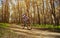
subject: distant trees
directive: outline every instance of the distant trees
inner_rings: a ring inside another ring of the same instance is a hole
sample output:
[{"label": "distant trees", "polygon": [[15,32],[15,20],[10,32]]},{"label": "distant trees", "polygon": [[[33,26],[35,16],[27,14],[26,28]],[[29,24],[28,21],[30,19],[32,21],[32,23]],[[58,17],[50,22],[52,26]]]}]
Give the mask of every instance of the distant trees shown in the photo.
[{"label": "distant trees", "polygon": [[54,26],[55,25],[59,25],[59,17],[57,17],[57,14],[55,8],[55,2],[54,4],[55,0],[50,0],[51,8],[51,13],[53,21]]},{"label": "distant trees", "polygon": [[[60,0],[17,0],[19,1],[15,0],[5,0],[7,1],[2,1],[2,13],[1,18],[2,16],[2,22],[7,22],[8,24],[9,20],[9,18],[11,22],[20,23],[22,22],[22,19],[21,18],[23,13],[26,13],[28,17],[30,17],[31,22],[34,24],[50,24],[59,25],[60,23]],[[12,5],[9,5],[10,4]],[[10,14],[11,14],[11,15],[10,16]]]},{"label": "distant trees", "polygon": [[5,23],[9,22],[9,9],[8,11],[9,7],[9,3],[8,2],[10,1],[6,0],[4,1],[2,1],[2,22],[7,22]]}]

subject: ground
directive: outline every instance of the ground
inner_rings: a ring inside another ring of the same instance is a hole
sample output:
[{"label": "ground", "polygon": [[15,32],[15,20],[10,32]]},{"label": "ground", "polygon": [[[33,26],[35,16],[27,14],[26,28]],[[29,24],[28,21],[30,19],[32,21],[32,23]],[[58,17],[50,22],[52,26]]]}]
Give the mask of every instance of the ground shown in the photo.
[{"label": "ground", "polygon": [[12,24],[11,24],[9,28],[10,32],[9,33],[5,33],[3,37],[1,38],[60,38],[60,33],[53,32],[47,31],[38,30],[36,29],[28,30],[25,28],[26,29],[22,29],[20,25]]}]

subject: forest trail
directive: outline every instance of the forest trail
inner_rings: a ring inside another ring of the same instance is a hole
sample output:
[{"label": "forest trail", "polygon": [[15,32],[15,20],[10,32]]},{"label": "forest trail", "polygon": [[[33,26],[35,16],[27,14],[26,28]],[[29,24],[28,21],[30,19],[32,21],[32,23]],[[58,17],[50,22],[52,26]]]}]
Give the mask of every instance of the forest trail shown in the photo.
[{"label": "forest trail", "polygon": [[24,29],[22,29],[20,25],[12,24],[11,24],[10,28],[12,32],[25,36],[27,36],[23,38],[60,38],[60,33],[53,32],[45,31],[34,29],[30,30]]}]

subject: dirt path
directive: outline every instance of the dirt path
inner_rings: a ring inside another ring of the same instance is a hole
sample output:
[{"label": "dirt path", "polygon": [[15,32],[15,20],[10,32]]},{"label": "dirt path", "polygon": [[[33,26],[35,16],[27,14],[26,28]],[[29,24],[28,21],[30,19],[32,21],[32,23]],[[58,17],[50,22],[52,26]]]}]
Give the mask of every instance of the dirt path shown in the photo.
[{"label": "dirt path", "polygon": [[[21,26],[13,24],[12,24],[10,28],[12,32],[13,32],[20,35],[26,36],[26,38],[60,38],[60,33],[56,33],[47,31],[43,31],[35,29],[30,30],[24,29],[21,28]],[[25,37],[24,36],[24,38],[25,38]]]}]

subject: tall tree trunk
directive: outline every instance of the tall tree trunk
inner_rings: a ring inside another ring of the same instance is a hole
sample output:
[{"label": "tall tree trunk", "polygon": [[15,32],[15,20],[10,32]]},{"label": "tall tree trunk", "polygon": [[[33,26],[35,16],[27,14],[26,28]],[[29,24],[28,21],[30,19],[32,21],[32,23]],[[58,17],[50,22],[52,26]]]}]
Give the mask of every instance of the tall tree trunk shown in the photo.
[{"label": "tall tree trunk", "polygon": [[34,15],[33,20],[33,24],[37,23],[36,22],[35,13],[35,4],[36,4],[33,0],[32,4],[33,8],[33,13]]},{"label": "tall tree trunk", "polygon": [[39,5],[37,5],[37,9],[38,17],[38,23],[40,26],[40,16],[39,9]]},{"label": "tall tree trunk", "polygon": [[44,24],[46,24],[46,20],[45,16],[44,12],[45,14],[44,9],[44,0],[42,0],[43,2],[43,18],[44,16],[43,20]]},{"label": "tall tree trunk", "polygon": [[3,0],[2,3],[2,23],[3,21],[3,10],[4,6],[3,8],[4,4],[3,6]]},{"label": "tall tree trunk", "polygon": [[29,18],[29,12],[30,0],[25,0],[26,6],[27,10],[26,8],[26,13]]},{"label": "tall tree trunk", "polygon": [[19,0],[18,1],[18,7],[19,19],[19,23],[21,23],[21,19],[20,21],[21,17],[20,19],[20,13],[19,8],[20,10],[19,5]]},{"label": "tall tree trunk", "polygon": [[50,2],[52,10],[51,9],[52,13],[51,11],[53,22],[54,25],[57,25],[56,21],[57,19],[56,18],[55,9],[54,0],[50,0]]}]

